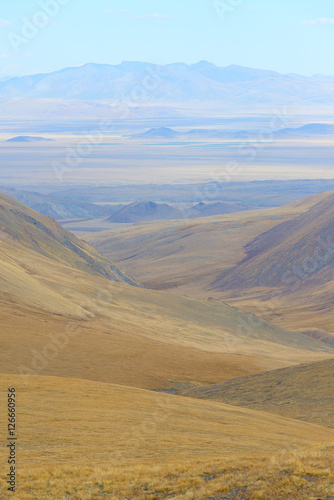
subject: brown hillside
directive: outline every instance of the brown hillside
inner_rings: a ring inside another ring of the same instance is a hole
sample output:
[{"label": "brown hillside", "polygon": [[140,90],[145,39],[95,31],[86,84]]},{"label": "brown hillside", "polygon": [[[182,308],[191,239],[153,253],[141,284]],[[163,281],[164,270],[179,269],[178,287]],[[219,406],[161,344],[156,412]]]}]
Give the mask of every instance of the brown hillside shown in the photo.
[{"label": "brown hillside", "polygon": [[304,213],[280,224],[256,237],[253,241],[245,246],[246,256],[236,267],[221,274],[213,284],[213,286],[222,290],[238,289],[242,290],[265,286],[269,287],[288,286],[298,281],[303,281],[326,267],[328,278],[334,277],[334,193],[332,193]]}]

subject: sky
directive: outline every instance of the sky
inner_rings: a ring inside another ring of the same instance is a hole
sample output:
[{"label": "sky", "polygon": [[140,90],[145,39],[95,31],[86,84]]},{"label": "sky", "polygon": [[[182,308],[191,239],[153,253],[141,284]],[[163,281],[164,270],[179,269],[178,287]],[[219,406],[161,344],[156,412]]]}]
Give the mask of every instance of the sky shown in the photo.
[{"label": "sky", "polygon": [[332,55],[334,36],[334,0],[126,0],[3,0],[0,4],[0,77],[35,74],[54,71],[71,66],[79,66],[89,62],[115,64],[125,61],[140,61],[164,64],[176,62],[194,63],[204,59],[222,67],[235,64],[287,73],[334,75],[334,59]]}]

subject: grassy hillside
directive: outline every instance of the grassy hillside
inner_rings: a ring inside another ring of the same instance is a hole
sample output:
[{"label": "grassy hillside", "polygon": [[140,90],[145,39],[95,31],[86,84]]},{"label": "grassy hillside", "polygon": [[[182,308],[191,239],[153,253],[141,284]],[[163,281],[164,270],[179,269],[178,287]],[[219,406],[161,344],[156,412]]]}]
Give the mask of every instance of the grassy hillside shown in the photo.
[{"label": "grassy hillside", "polygon": [[105,255],[114,260],[129,273],[150,288],[163,289],[197,298],[209,297],[235,305],[245,311],[253,312],[287,328],[304,330],[311,335],[319,335],[319,329],[325,330],[324,335],[333,340],[334,326],[333,305],[334,301],[333,228],[334,195],[329,191],[283,207],[199,219],[142,224],[123,229],[85,235],[84,239],[92,244]]},{"label": "grassy hillside", "polygon": [[185,292],[192,296],[208,296],[207,286],[214,282],[222,271],[232,269],[247,256],[247,244],[283,223],[303,214],[310,208],[328,197],[328,193],[323,193],[298,202],[277,208],[214,216],[188,220],[186,211],[182,220],[150,222],[119,229],[87,234],[82,238],[94,246],[105,256],[121,265],[124,269],[147,287],[158,289],[175,289],[180,293]]},{"label": "grassy hillside", "polygon": [[[334,355],[334,350],[328,345],[259,320],[255,316],[224,304],[180,298],[166,292],[151,291],[107,279],[104,273],[111,274],[109,261],[95,250],[58,226],[53,220],[42,216],[3,196],[0,268],[1,288],[0,298],[2,319],[0,364],[2,372],[45,374],[111,382],[153,389],[169,389],[202,385],[302,362],[319,360]],[[80,256],[73,250],[74,246],[80,250]]]},{"label": "grassy hillside", "polygon": [[17,248],[18,244],[39,254],[58,262],[63,263],[72,267],[98,276],[101,275],[113,280],[131,283],[131,280],[121,272],[118,268],[87,244],[64,229],[50,217],[43,216],[36,211],[32,210],[13,199],[3,194],[0,194],[0,243],[4,248],[2,253],[6,253],[11,251],[11,247]]},{"label": "grassy hillside", "polygon": [[304,209],[292,207],[287,209],[271,209],[222,215],[205,218],[150,222],[119,229],[87,234],[83,236],[84,240],[91,244],[107,257],[121,265],[123,269],[149,288],[175,290],[179,293],[186,293],[192,296],[208,296],[204,289],[211,284],[222,270],[231,268],[244,258],[245,254],[244,247],[254,236],[259,235]]},{"label": "grassy hillside", "polygon": [[243,377],[221,383],[184,392],[185,395],[203,399],[211,399],[230,404],[271,412],[286,417],[317,423],[334,428],[334,360],[331,360],[285,368],[251,376]]},{"label": "grassy hillside", "polygon": [[[265,413],[218,403],[162,394],[116,385],[49,377],[32,377],[27,387],[18,376],[0,375],[0,387],[15,387],[17,392],[19,427],[18,437],[20,446],[18,474],[19,483],[18,498],[25,500],[68,497],[76,500],[106,498],[148,500],[168,498],[202,500],[211,498],[241,498],[274,500],[292,498],[297,499],[323,497],[333,492],[333,473],[332,469],[334,430]],[[0,481],[0,498],[9,498],[2,475]],[[1,464],[6,458],[6,450],[2,447],[0,453]],[[5,421],[5,405],[1,405],[1,422]]]}]

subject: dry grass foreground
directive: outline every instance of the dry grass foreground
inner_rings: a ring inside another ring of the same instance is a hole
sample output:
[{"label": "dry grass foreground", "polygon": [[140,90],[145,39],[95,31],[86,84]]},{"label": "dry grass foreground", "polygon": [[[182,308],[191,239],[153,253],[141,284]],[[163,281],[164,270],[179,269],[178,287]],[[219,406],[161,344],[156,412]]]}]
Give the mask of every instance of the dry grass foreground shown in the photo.
[{"label": "dry grass foreground", "polygon": [[19,376],[0,375],[2,400],[0,418],[3,437],[6,433],[6,388],[15,386],[17,392],[18,452],[17,459],[18,489],[15,495],[6,491],[5,474],[7,463],[5,447],[1,446],[1,498],[16,498],[21,500],[46,499],[126,499],[155,500],[167,498],[200,500],[209,499],[295,499],[330,498],[334,493],[333,455],[334,430],[265,413],[214,402],[203,401],[114,385],[49,377],[32,377],[28,386],[23,384]]}]

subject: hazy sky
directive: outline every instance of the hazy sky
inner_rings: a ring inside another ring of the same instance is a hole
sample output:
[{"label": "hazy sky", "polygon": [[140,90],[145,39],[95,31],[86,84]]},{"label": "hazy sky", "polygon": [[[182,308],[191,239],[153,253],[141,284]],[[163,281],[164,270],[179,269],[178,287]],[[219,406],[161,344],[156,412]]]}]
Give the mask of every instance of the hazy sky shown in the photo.
[{"label": "hazy sky", "polygon": [[293,72],[308,75],[319,73],[334,75],[334,59],[332,54],[334,37],[334,0],[131,0],[2,0],[0,4],[0,76],[47,72],[70,66],[76,66],[91,62],[117,64],[124,60],[135,60],[157,63],[185,62],[192,63],[202,60],[207,60],[221,66],[236,64],[288,73]]}]

